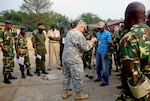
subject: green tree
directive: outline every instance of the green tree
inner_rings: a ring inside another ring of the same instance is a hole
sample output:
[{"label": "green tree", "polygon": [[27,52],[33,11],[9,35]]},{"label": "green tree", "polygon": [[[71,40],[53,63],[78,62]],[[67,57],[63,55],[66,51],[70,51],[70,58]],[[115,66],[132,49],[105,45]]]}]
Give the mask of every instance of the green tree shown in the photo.
[{"label": "green tree", "polygon": [[101,19],[102,21],[102,19],[98,17],[98,15],[91,13],[84,13],[80,15],[76,20],[82,19],[86,21],[88,23],[86,24],[96,23],[100,21]]},{"label": "green tree", "polygon": [[[53,3],[52,4],[51,0],[23,0],[24,2],[20,8],[21,8],[21,11],[26,12],[28,14],[28,18],[24,18],[27,20],[25,20],[26,22],[30,27],[32,29],[38,26],[37,25],[37,24],[42,22],[43,23],[47,25],[47,23],[51,22],[48,20],[50,16],[49,16],[51,12],[50,10],[50,6],[51,7]],[[32,28],[31,26],[32,24]]]},{"label": "green tree", "polygon": [[20,14],[18,14],[20,13],[13,10],[5,10],[7,11],[3,11],[0,13],[1,15],[1,21],[4,22],[5,20],[9,20],[14,21],[12,22],[16,25],[21,25],[22,19]]},{"label": "green tree", "polygon": [[36,14],[49,11],[51,6],[53,3],[52,4],[51,0],[23,0],[24,2],[21,7],[20,7],[22,11],[24,11],[28,13],[35,13]]}]

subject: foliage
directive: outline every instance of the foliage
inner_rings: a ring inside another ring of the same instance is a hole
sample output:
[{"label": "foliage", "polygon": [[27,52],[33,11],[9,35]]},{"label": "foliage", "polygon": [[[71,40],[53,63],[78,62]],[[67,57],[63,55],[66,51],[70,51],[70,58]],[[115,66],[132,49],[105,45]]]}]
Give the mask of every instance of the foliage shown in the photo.
[{"label": "foliage", "polygon": [[50,8],[53,3],[49,0],[23,0],[24,2],[21,7],[20,7],[22,11],[24,11],[28,13],[35,13],[36,14],[49,11]]},{"label": "foliage", "polygon": [[77,19],[78,20],[82,19],[86,21],[88,23],[86,24],[96,23],[102,20],[102,19],[98,17],[98,15],[91,13],[84,13],[80,15]]}]

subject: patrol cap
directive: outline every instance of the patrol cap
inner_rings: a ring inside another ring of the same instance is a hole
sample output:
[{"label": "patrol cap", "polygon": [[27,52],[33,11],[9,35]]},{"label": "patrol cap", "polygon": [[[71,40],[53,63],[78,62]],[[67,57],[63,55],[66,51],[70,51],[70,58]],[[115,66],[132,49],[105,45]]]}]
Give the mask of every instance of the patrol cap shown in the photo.
[{"label": "patrol cap", "polygon": [[81,20],[77,23],[80,24],[84,25],[86,31],[87,29],[87,23],[83,20]]},{"label": "patrol cap", "polygon": [[9,20],[7,20],[6,19],[5,24],[13,24],[13,22]]},{"label": "patrol cap", "polygon": [[105,23],[102,21],[101,20],[98,24],[98,28],[104,28],[105,27]]},{"label": "patrol cap", "polygon": [[28,29],[26,26],[21,26],[21,29],[29,30]]},{"label": "patrol cap", "polygon": [[44,31],[45,27],[44,25],[40,25],[39,27],[38,25],[38,29],[43,29]]}]

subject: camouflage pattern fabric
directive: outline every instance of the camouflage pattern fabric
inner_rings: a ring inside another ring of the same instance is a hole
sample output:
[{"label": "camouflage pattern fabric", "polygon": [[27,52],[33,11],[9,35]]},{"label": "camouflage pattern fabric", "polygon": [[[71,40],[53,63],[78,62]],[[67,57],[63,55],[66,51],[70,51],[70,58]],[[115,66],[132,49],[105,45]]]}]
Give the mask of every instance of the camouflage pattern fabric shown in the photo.
[{"label": "camouflage pattern fabric", "polygon": [[5,75],[11,73],[9,72],[13,72],[14,66],[14,59],[13,44],[13,38],[12,33],[13,32],[9,31],[4,30],[4,31],[0,33],[0,41],[6,49],[8,51],[4,52],[2,49],[3,53],[3,74]]},{"label": "camouflage pattern fabric", "polygon": [[63,80],[63,89],[68,89],[70,85],[69,86],[70,82],[71,78],[72,78],[75,90],[77,92],[81,91],[83,87],[83,73],[84,73],[82,57],[84,51],[88,51],[89,50],[93,47],[93,43],[91,42],[86,42],[86,40],[82,33],[76,29],[73,29],[71,30],[67,33],[66,40],[65,39],[66,43],[65,44],[63,53],[62,58],[62,62],[63,66],[62,68],[64,77]]},{"label": "camouflage pattern fabric", "polygon": [[27,42],[27,37],[22,35],[21,36],[21,32],[19,35],[15,37],[15,45],[18,46],[18,52],[20,57],[24,57],[24,64],[26,65],[26,69],[29,70],[30,68],[30,64],[31,66],[30,62],[28,49]]},{"label": "camouflage pattern fabric", "polygon": [[44,33],[40,34],[38,31],[36,34],[33,34],[33,40],[32,38],[33,42],[37,43],[36,44],[37,54],[39,54],[41,57],[41,59],[36,58],[36,69],[45,70],[45,53],[46,55],[45,41],[46,39]]},{"label": "camouflage pattern fabric", "polygon": [[150,73],[150,28],[145,24],[139,24],[137,25],[133,25],[128,33],[126,33],[120,41],[121,57],[123,66],[122,69],[123,74],[125,78],[124,79],[124,83],[127,83],[123,85],[123,89],[121,93],[120,97],[118,97],[116,101],[150,101],[150,93],[138,99],[133,96],[133,92],[131,91],[127,82],[132,86],[141,85],[145,80],[145,76],[149,77]]},{"label": "camouflage pattern fabric", "polygon": [[[112,63],[112,55],[114,55],[114,60],[116,67],[116,71],[118,71],[118,55],[117,57],[118,53],[117,55],[118,49],[118,43],[113,43],[115,44],[111,44],[110,47],[110,52],[109,56],[110,54],[109,59],[109,65],[110,73],[111,75]],[[118,33],[114,31],[115,32],[111,32],[112,40],[116,40],[119,36],[119,34]]]},{"label": "camouflage pattern fabric", "polygon": [[[87,61],[89,65],[91,64],[92,54],[92,52],[93,48],[88,51],[85,51],[83,54],[83,55],[82,59],[84,64],[86,64]],[[86,33],[83,34],[86,40],[91,40],[94,35],[89,31],[90,32]]]}]

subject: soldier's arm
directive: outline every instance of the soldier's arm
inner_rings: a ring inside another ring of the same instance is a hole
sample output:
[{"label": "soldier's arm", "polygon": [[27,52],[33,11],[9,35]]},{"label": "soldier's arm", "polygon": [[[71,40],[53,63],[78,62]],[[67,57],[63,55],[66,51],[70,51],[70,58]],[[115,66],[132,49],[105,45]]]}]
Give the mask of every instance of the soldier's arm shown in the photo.
[{"label": "soldier's arm", "polygon": [[19,58],[19,52],[18,43],[18,39],[19,38],[15,37],[15,47],[17,58]]},{"label": "soldier's arm", "polygon": [[2,48],[3,52],[6,52],[7,50],[0,41],[0,47]]},{"label": "soldier's arm", "polygon": [[143,76],[144,76],[141,70],[141,66],[139,54],[138,52],[139,52],[138,46],[135,45],[138,45],[136,41],[134,39],[132,42],[130,38],[130,40],[126,38],[122,40],[121,43],[121,51],[123,67],[122,69],[126,76],[130,84],[133,86],[140,84],[143,82]]},{"label": "soldier's arm", "polygon": [[36,42],[33,42],[34,49],[35,51],[35,55],[37,55],[37,51]]},{"label": "soldier's arm", "polygon": [[[85,37],[82,35],[77,37],[78,44],[80,49],[84,51],[88,51],[89,50],[93,47],[95,41],[96,41],[93,37],[90,41],[86,41]],[[76,38],[76,35],[75,36]]]},{"label": "soldier's arm", "polygon": [[60,37],[50,37],[49,35],[49,39],[55,41],[59,41],[60,39]]},{"label": "soldier's arm", "polygon": [[6,52],[7,50],[3,44],[3,32],[0,32],[0,47],[2,48],[3,52]]}]

